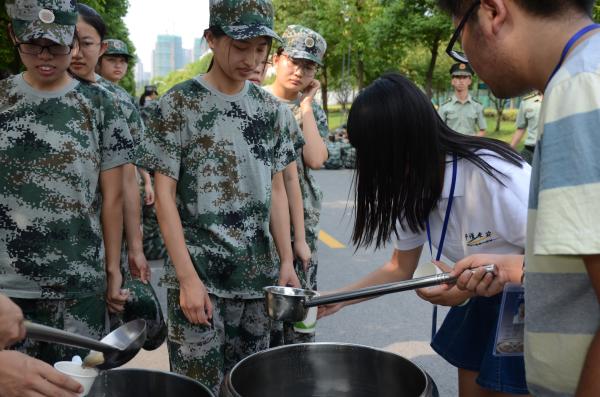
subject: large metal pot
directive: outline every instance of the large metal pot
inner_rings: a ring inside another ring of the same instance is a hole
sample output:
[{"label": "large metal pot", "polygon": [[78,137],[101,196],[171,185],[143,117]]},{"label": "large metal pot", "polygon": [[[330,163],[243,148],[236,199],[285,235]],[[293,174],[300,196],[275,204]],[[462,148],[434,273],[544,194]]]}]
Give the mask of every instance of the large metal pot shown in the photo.
[{"label": "large metal pot", "polygon": [[88,397],[185,397],[189,396],[200,397],[215,397],[205,386],[200,383],[187,377],[176,374],[165,372],[140,369],[116,369],[103,372],[96,378]]},{"label": "large metal pot", "polygon": [[437,389],[432,379],[419,367],[405,358],[393,353],[366,346],[332,343],[307,343],[280,347],[263,351],[252,355],[239,362],[227,375],[221,388],[221,397],[399,397],[438,397]]}]

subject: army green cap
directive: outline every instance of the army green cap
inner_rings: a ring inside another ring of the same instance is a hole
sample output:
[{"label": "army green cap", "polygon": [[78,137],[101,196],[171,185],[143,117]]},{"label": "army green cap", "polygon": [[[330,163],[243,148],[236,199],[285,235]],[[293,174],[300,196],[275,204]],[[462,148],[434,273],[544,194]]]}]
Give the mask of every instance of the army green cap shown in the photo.
[{"label": "army green cap", "polygon": [[20,42],[28,42],[35,39],[45,38],[62,45],[72,45],[78,14],[76,10],[76,0],[7,0],[5,4],[7,13],[11,21],[14,33]]},{"label": "army green cap", "polygon": [[298,25],[289,25],[282,36],[283,40],[283,47],[286,54],[293,58],[306,59],[314,62],[322,66],[323,64],[323,57],[327,48],[326,40],[318,33],[308,28]]},{"label": "army green cap", "polygon": [[210,16],[209,27],[220,27],[224,32],[228,36],[236,40],[243,40],[261,36],[269,36],[279,41],[283,40],[273,31],[274,21],[274,9],[271,0],[209,0]]},{"label": "army green cap", "polygon": [[453,65],[452,65],[450,70],[450,74],[453,76],[465,76],[472,77],[474,73],[469,64],[461,63],[457,63]]},{"label": "army green cap", "polygon": [[102,42],[108,45],[104,55],[117,55],[124,56],[128,58],[132,57],[128,50],[128,47],[126,43],[120,40],[116,39],[107,39]]}]

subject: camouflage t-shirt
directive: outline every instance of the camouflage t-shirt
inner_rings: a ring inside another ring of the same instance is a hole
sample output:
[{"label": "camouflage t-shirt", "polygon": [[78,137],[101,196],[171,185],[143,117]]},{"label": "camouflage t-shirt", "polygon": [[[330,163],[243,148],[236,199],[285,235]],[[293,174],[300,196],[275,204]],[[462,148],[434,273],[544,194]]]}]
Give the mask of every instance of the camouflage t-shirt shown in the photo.
[{"label": "camouflage t-shirt", "polygon": [[[291,134],[297,154],[296,162],[298,171],[300,186],[303,198],[305,230],[306,230],[306,240],[312,251],[316,251],[319,229],[319,221],[323,194],[311,173],[311,169],[307,167],[304,163],[302,155],[302,150],[305,143],[302,131],[299,129],[300,135]],[[316,120],[318,130],[325,143],[329,134],[327,116],[323,109],[313,101],[312,105],[314,116]],[[303,128],[302,117],[299,100],[289,101],[279,98],[282,103],[287,104],[292,111],[298,124],[301,129]],[[272,86],[266,86],[266,90],[272,93]]]},{"label": "camouflage t-shirt", "polygon": [[0,166],[0,292],[15,298],[59,298],[74,297],[101,292],[105,289],[105,273],[104,250],[100,220],[101,200],[99,177],[101,172],[131,161],[133,142],[126,123],[114,97],[96,85],[81,83],[75,80],[62,90],[50,93],[36,91],[25,82],[21,74],[0,82]]},{"label": "camouflage t-shirt", "polygon": [[[138,151],[141,165],[177,180],[177,203],[187,246],[194,265],[209,292],[221,297],[248,299],[263,297],[262,287],[276,283],[279,270],[272,255],[272,241],[269,230],[272,176],[282,170],[296,158],[289,136],[299,129],[290,111],[281,105],[272,95],[248,82],[237,95],[225,95],[215,90],[200,76],[176,86],[163,96],[147,122],[146,138]],[[166,286],[177,286],[172,265],[168,265],[165,281]]]},{"label": "camouflage t-shirt", "polygon": [[126,90],[121,87],[98,75],[96,75],[96,83],[110,92],[119,100],[122,112],[124,114],[130,130],[131,135],[137,145],[140,141],[142,139],[144,128],[143,122],[139,110],[133,101],[132,103],[132,98]]}]

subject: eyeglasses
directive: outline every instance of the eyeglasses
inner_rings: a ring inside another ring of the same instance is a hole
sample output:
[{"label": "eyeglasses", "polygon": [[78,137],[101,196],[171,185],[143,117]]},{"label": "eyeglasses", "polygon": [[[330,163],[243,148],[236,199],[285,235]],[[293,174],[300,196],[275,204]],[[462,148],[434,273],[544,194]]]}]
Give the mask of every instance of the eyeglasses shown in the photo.
[{"label": "eyeglasses", "polygon": [[307,77],[313,77],[317,73],[319,69],[318,65],[310,61],[297,59],[285,54],[283,54],[286,58],[290,65],[294,67],[295,71],[298,70],[302,71]]},{"label": "eyeglasses", "polygon": [[72,50],[72,46],[68,46],[56,44],[46,46],[30,43],[18,43],[15,45],[19,51],[24,54],[33,55],[37,55],[42,54],[44,50],[47,50],[49,54],[54,55],[68,55]]},{"label": "eyeglasses", "polygon": [[468,59],[464,53],[453,49],[456,43],[461,36],[462,30],[476,8],[481,4],[479,0],[472,4],[463,17],[455,31],[446,49],[446,53],[453,59],[458,62],[464,63],[468,63]]}]

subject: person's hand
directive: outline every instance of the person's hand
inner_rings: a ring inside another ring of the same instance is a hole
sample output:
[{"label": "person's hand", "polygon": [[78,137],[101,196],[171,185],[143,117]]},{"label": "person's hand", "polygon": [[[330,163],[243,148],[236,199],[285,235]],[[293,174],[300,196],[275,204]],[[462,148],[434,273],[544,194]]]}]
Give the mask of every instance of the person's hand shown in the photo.
[{"label": "person's hand", "polygon": [[133,278],[140,279],[144,284],[148,284],[151,279],[151,272],[150,267],[146,258],[144,254],[143,250],[139,250],[135,252],[128,252],[128,263],[131,274]]},{"label": "person's hand", "polygon": [[436,286],[421,288],[416,290],[417,295],[424,300],[436,305],[447,306],[456,306],[463,303],[473,295],[468,292],[462,291],[455,287],[449,287],[446,285],[438,285]]},{"label": "person's hand", "polygon": [[5,397],[74,397],[83,392],[83,387],[70,377],[59,372],[46,363],[23,354],[19,352],[6,350],[7,351],[0,351],[0,396]]},{"label": "person's hand", "polygon": [[192,277],[188,277],[184,282],[180,282],[180,306],[184,314],[190,323],[195,324],[202,324],[210,326],[213,312],[213,306],[206,288],[202,282],[196,275]]},{"label": "person's hand", "polygon": [[20,308],[9,298],[1,294],[0,295],[0,350],[17,342],[25,338],[24,316]]},{"label": "person's hand", "polygon": [[107,289],[106,300],[109,312],[112,313],[117,313],[122,312],[129,296],[129,291],[121,290],[123,279],[121,272],[117,271],[118,272],[109,273],[107,276]]},{"label": "person's hand", "polygon": [[280,273],[278,283],[279,286],[289,286],[295,288],[302,288],[298,277],[295,271],[292,263],[282,263],[280,267]]},{"label": "person's hand", "polygon": [[155,195],[153,187],[150,183],[146,183],[144,186],[144,204],[148,206],[153,205],[155,201]]},{"label": "person's hand", "polygon": [[[523,255],[498,255],[478,254],[467,257],[456,263],[451,275],[458,277],[456,285],[459,289],[469,291],[481,296],[490,297],[502,292],[506,283],[511,282],[519,283],[523,272]],[[487,273],[480,267],[494,263],[496,266],[495,274]]]},{"label": "person's hand", "polygon": [[309,84],[303,91],[300,101],[301,106],[312,106],[312,103],[317,92],[321,86],[319,80],[313,79]]},{"label": "person's hand", "polygon": [[295,256],[302,262],[304,272],[307,272],[310,264],[311,255],[312,255],[310,248],[307,243],[305,239],[298,240],[294,240],[293,244],[294,252]]},{"label": "person's hand", "polygon": [[[345,302],[338,302],[340,303],[335,303],[324,305],[319,306],[318,309],[317,319],[319,319],[336,313],[344,307],[345,307]],[[320,296],[324,296],[326,295],[322,295]]]}]

